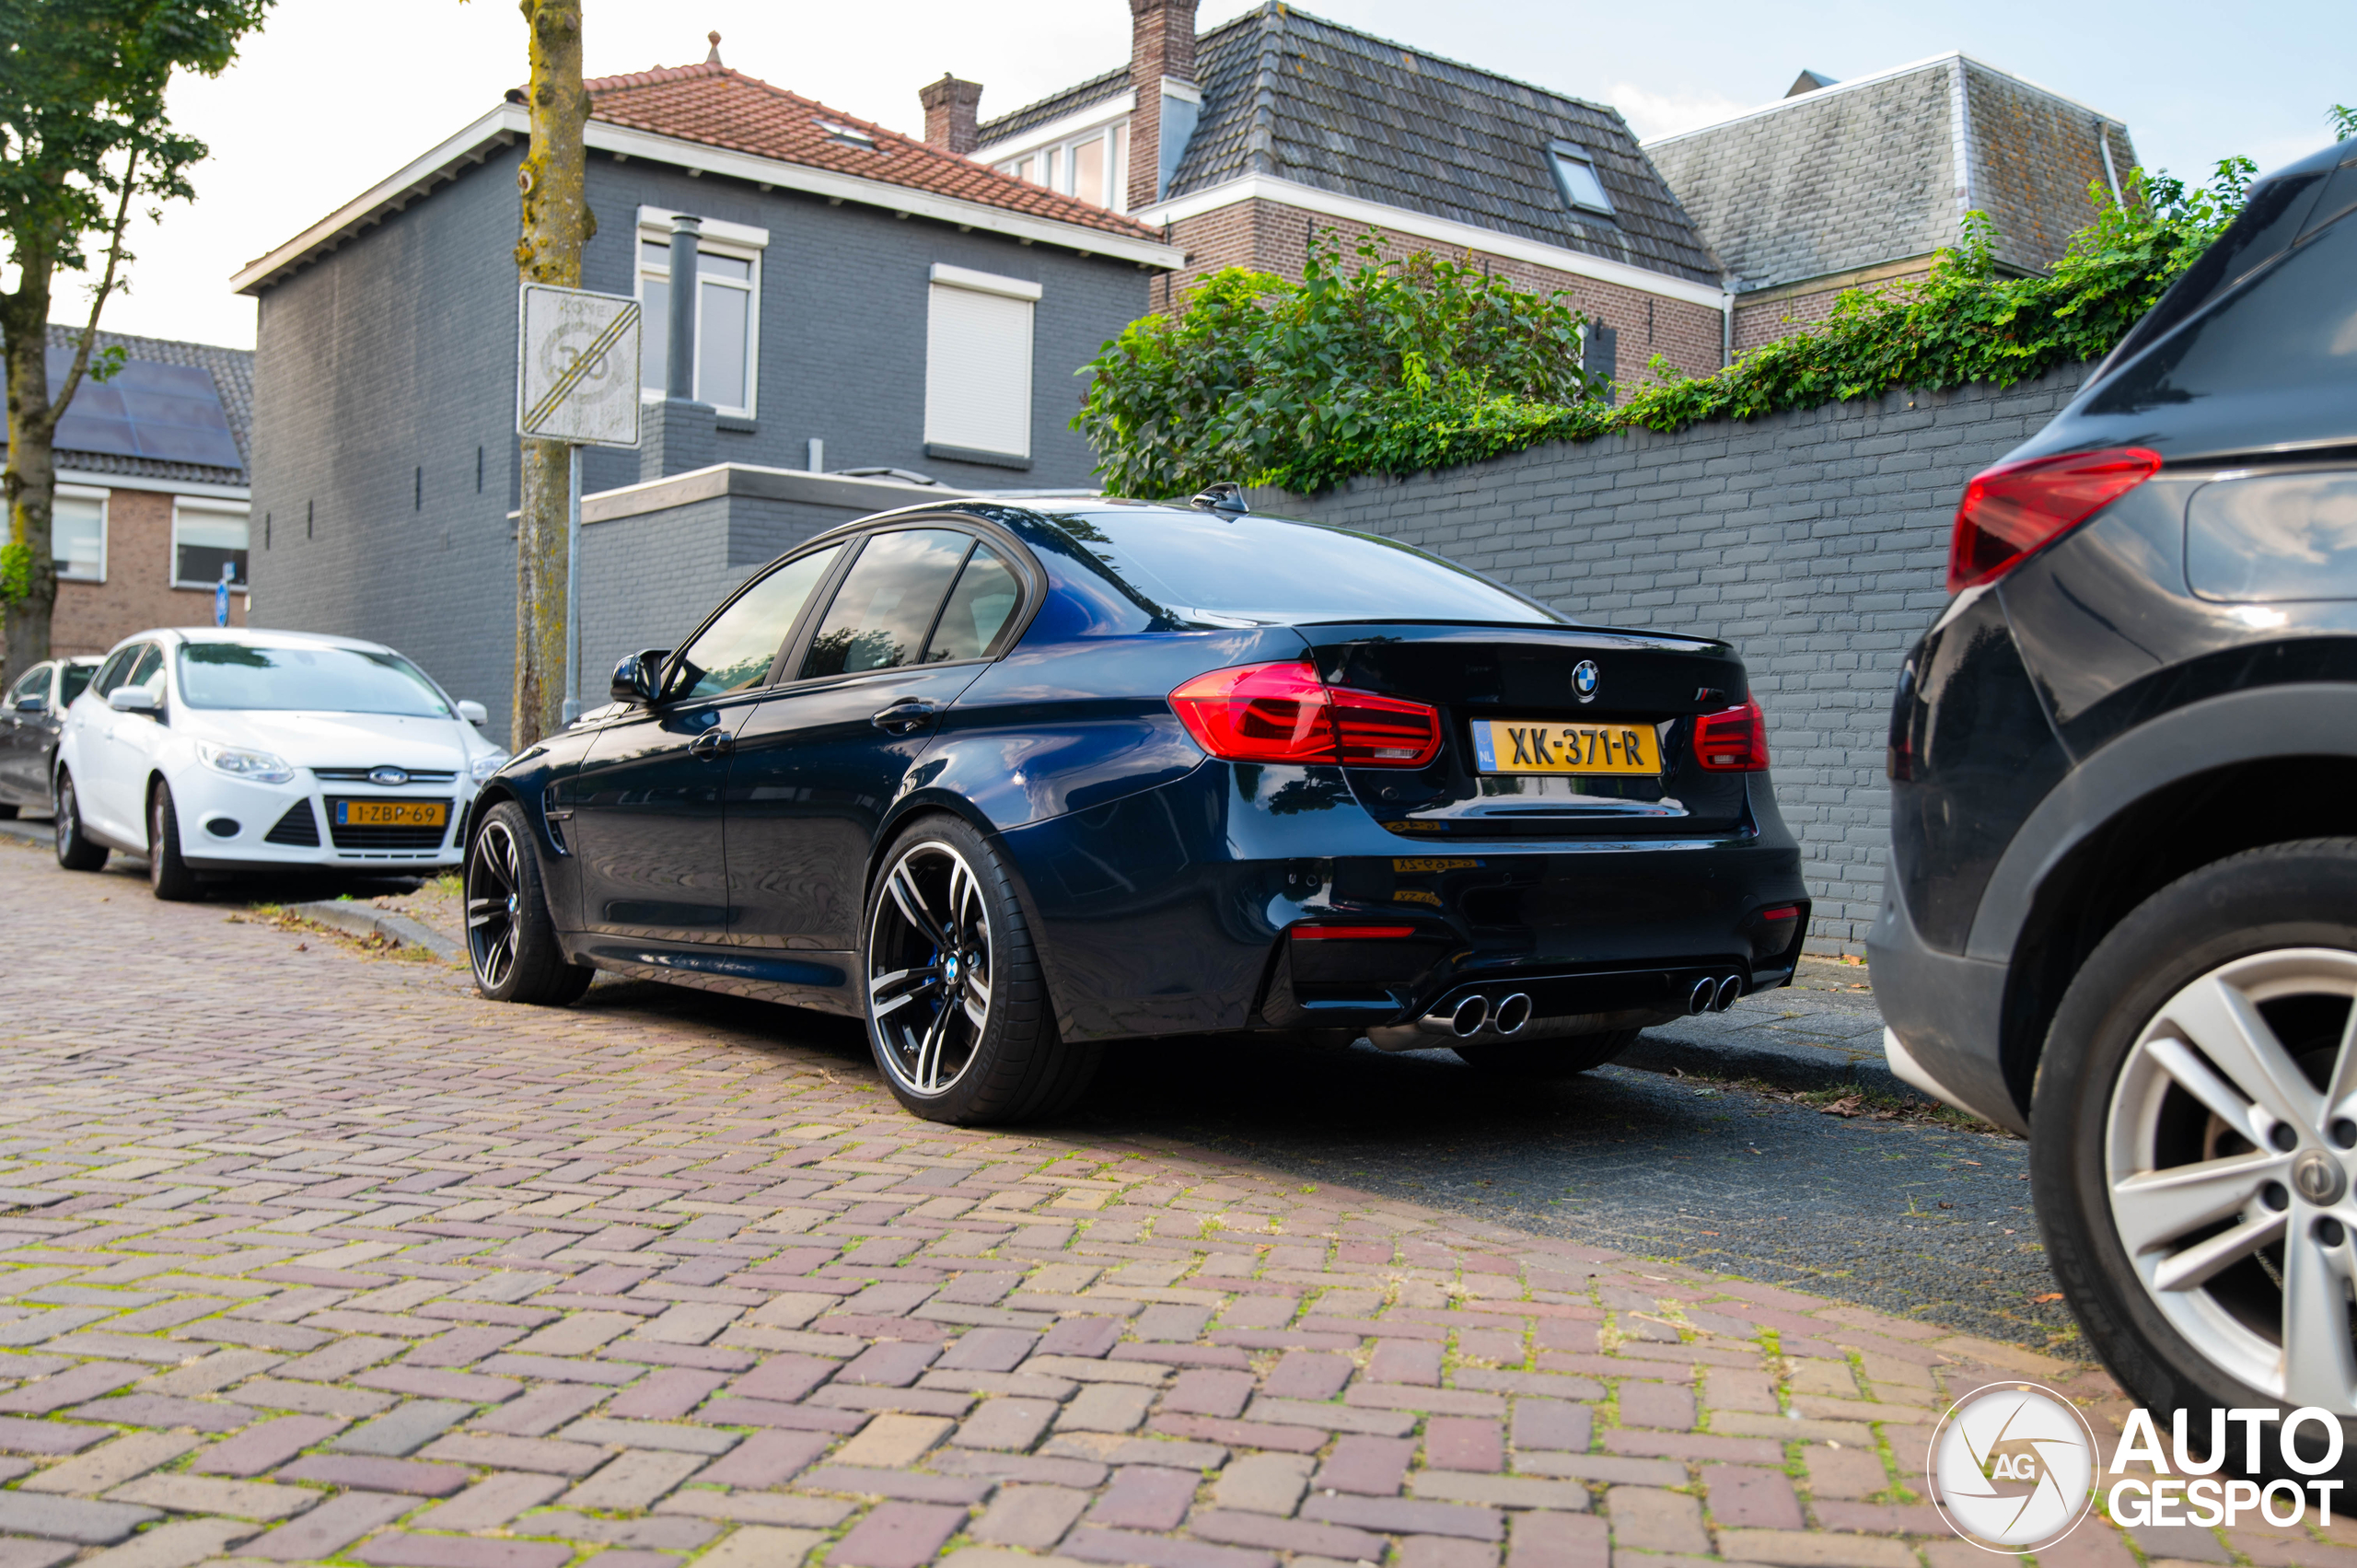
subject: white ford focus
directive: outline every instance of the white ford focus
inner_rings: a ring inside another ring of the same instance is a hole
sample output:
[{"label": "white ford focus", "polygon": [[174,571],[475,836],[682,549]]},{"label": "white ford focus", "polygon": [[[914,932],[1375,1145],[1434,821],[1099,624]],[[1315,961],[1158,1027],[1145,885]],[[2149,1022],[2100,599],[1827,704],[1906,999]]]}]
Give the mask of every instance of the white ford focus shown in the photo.
[{"label": "white ford focus", "polygon": [[456,702],[401,654],[379,645],[324,635],[232,629],[181,629],[144,632],[118,644],[66,714],[52,782],[57,859],[66,869],[98,870],[113,849],[147,856],[154,892],[167,900],[196,897],[201,880],[234,874],[322,868],[431,872],[461,863],[466,807],[507,755],[475,731],[485,711],[475,702]]}]

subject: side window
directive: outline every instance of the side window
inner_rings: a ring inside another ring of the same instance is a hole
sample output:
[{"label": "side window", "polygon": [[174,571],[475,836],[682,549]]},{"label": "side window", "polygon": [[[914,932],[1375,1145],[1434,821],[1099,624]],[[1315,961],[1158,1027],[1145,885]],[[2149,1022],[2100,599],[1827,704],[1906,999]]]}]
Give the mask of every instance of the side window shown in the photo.
[{"label": "side window", "polygon": [[92,691],[102,700],[122,685],[133,663],[149,645],[133,645],[117,650],[106,660],[93,684]]},{"label": "side window", "polygon": [[987,652],[1012,618],[1021,597],[1020,580],[991,546],[978,544],[961,571],[924,651],[923,663],[978,658]]},{"label": "side window", "polygon": [[126,676],[123,684],[134,687],[145,687],[152,691],[159,701],[164,698],[165,689],[163,656],[159,645],[147,645],[143,646],[136,660]]},{"label": "side window", "polygon": [[95,667],[82,664],[69,664],[60,667],[59,674],[60,685],[56,707],[61,711],[73,703],[90,683]]},{"label": "side window", "polygon": [[753,687],[763,681],[781,647],[811,595],[840,556],[842,546],[834,546],[786,563],[746,589],[681,655],[675,700],[701,699]]},{"label": "side window", "polygon": [[9,693],[8,702],[11,706],[18,705],[28,697],[46,697],[48,685],[51,676],[51,667],[44,665],[35,668],[17,682]]},{"label": "side window", "polygon": [[808,651],[801,672],[805,679],[891,668],[914,663],[936,613],[973,540],[962,532],[945,529],[904,529],[873,535],[839,589]]}]

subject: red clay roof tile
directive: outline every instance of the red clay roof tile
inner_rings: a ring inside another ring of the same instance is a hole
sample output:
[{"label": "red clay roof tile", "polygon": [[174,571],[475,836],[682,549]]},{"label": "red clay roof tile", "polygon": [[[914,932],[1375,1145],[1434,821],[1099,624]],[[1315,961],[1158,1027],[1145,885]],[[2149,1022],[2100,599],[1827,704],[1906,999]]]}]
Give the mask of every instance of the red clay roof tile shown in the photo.
[{"label": "red clay roof tile", "polygon": [[718,64],[708,63],[588,80],[593,118],[609,123],[972,202],[1130,238],[1159,238],[1139,222],[1015,178]]}]

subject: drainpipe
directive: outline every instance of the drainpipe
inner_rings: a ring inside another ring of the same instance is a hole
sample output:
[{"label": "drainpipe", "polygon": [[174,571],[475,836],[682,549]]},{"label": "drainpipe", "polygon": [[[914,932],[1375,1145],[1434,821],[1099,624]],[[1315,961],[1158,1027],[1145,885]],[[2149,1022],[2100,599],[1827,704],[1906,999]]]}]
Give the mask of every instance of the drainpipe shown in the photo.
[{"label": "drainpipe", "polygon": [[1736,279],[1731,275],[1723,278],[1722,302],[1723,330],[1722,369],[1732,365],[1735,330],[1734,316]]},{"label": "drainpipe", "polygon": [[680,215],[673,219],[669,260],[669,312],[666,389],[667,399],[693,401],[697,289],[699,285],[698,255],[701,219]]}]

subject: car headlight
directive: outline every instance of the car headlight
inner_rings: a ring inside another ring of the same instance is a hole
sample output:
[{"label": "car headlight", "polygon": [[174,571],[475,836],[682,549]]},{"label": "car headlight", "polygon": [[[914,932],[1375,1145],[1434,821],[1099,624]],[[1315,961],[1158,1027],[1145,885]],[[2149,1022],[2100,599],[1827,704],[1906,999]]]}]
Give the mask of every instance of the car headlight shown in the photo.
[{"label": "car headlight", "polygon": [[196,749],[203,761],[217,771],[252,782],[277,784],[290,782],[296,771],[289,763],[275,754],[261,750],[199,741]]},{"label": "car headlight", "polygon": [[487,780],[510,760],[508,752],[495,751],[476,757],[470,764],[470,773],[473,780],[479,784]]}]

